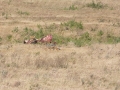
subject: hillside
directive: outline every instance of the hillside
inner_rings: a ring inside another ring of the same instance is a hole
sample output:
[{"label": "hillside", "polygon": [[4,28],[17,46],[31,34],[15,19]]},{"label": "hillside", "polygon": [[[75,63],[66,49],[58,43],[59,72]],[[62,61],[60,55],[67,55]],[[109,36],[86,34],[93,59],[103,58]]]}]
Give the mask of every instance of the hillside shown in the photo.
[{"label": "hillside", "polygon": [[[120,5],[120,1],[116,0],[81,0],[21,0],[0,0],[0,11],[1,15],[0,20],[0,90],[120,90],[120,49],[119,51],[120,46],[119,41],[120,43],[120,34],[119,30],[120,26],[120,19],[119,15],[120,15],[119,9]],[[39,38],[48,34],[53,34],[54,39],[57,43],[57,47],[61,50],[56,50],[48,49],[45,45],[41,44],[23,44],[23,40],[28,39],[32,36]]]}]

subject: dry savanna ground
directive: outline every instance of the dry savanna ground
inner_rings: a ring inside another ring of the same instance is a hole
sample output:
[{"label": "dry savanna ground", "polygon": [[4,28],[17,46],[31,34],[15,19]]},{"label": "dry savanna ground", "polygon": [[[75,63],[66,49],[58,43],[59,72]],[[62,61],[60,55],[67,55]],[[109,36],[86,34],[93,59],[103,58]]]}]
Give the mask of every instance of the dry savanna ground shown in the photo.
[{"label": "dry savanna ground", "polygon": [[[119,45],[120,39],[120,0],[0,0],[0,61],[0,90],[120,90],[120,43]],[[23,44],[23,40],[27,39],[31,36],[36,36],[34,37],[39,38],[48,34],[53,34],[54,39],[57,43],[57,47],[61,50],[56,50],[48,49],[45,45],[41,44]]]}]

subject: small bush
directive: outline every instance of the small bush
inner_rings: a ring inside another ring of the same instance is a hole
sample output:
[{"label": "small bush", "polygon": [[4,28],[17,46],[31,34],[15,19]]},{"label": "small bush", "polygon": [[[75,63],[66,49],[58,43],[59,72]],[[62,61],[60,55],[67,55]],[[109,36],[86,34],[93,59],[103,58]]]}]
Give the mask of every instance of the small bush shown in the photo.
[{"label": "small bush", "polygon": [[104,3],[100,2],[95,3],[93,0],[92,2],[87,4],[87,7],[96,8],[97,9],[101,9],[105,7],[107,6],[102,4]]}]

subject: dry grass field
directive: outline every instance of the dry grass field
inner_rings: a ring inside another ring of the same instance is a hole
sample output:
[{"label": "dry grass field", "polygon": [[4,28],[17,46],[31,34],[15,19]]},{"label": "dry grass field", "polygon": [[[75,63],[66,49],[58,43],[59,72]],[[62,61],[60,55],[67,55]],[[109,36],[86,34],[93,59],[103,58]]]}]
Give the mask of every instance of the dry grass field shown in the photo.
[{"label": "dry grass field", "polygon": [[[118,0],[0,0],[0,61],[0,90],[120,90],[120,42],[120,1]],[[56,50],[48,49],[45,45],[41,44],[23,44],[23,40],[28,38],[33,35],[39,38],[47,34],[53,34],[54,39],[57,43],[57,47],[61,50]]]}]

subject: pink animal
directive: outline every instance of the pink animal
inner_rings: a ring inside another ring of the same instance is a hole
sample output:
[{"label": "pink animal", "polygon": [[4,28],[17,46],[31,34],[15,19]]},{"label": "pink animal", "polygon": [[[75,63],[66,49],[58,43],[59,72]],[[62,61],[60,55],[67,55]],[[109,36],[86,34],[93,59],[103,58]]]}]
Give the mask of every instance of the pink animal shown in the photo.
[{"label": "pink animal", "polygon": [[48,35],[44,37],[39,40],[40,42],[45,43],[51,43],[53,38],[52,39],[52,35]]},{"label": "pink animal", "polygon": [[24,44],[35,44],[39,42],[47,44],[48,43],[52,43],[52,35],[48,35],[40,39],[36,39],[35,37],[30,37],[30,39],[28,40],[24,40]]}]

